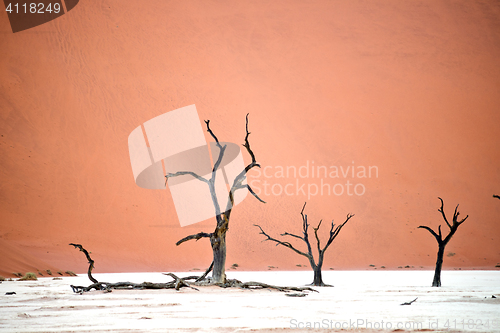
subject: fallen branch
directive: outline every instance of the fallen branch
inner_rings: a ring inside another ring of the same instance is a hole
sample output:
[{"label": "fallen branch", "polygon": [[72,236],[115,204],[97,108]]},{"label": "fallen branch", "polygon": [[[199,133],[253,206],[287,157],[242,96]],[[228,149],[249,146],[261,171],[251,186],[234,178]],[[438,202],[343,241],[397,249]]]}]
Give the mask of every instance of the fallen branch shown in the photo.
[{"label": "fallen branch", "polygon": [[264,283],[258,282],[253,281],[244,283],[238,280],[234,279],[229,279],[223,284],[215,284],[224,288],[232,287],[236,287],[242,289],[248,289],[252,290],[257,289],[274,289],[282,292],[293,291],[297,291],[301,292],[305,291],[318,292],[318,291],[309,287],[304,287],[282,286],[277,286]]},{"label": "fallen branch", "polygon": [[399,305],[410,305],[415,302],[418,298],[419,297],[416,298],[413,300],[409,302],[405,302]]},{"label": "fallen branch", "polygon": [[[110,292],[114,289],[138,290],[147,289],[174,289],[178,291],[183,287],[187,287],[198,291],[200,290],[191,285],[199,286],[216,285],[223,288],[234,287],[245,289],[275,289],[283,292],[294,291],[302,292],[307,291],[318,292],[310,287],[300,287],[276,286],[258,282],[248,282],[244,283],[235,279],[227,279],[225,283],[214,283],[211,278],[206,278],[207,274],[213,269],[214,261],[202,276],[190,276],[181,278],[172,273],[162,273],[169,276],[174,279],[166,283],[159,283],[145,282],[141,283],[123,282],[112,283],[106,282],[98,282],[91,274],[94,262],[90,257],[88,252],[79,244],[71,244],[85,253],[90,264],[88,274],[89,278],[93,283],[87,287],[70,285],[74,293],[82,294],[88,292],[94,289],[96,290]],[[192,283],[187,283],[186,280],[196,280]]]},{"label": "fallen branch", "polygon": [[91,273],[93,268],[94,268],[94,260],[92,260],[87,250],[83,248],[83,246],[79,244],[70,243],[69,245],[73,246],[78,249],[85,254],[89,264],[88,272],[88,276],[91,281],[95,284],[99,282],[93,277]]},{"label": "fallen branch", "polygon": [[289,297],[304,297],[308,295],[304,293],[303,293],[286,293],[285,295]]}]

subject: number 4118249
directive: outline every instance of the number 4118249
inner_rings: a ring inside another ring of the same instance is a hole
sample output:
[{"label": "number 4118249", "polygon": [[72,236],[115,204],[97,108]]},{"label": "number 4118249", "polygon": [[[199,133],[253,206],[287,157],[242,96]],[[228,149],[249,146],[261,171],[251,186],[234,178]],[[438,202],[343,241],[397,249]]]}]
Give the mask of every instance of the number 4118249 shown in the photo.
[{"label": "number 4118249", "polygon": [[54,13],[58,14],[61,10],[61,6],[58,2],[53,4],[51,3],[46,4],[42,3],[22,3],[24,4],[14,3],[16,4],[9,3],[6,8],[7,13],[16,13],[14,14],[21,13],[27,14],[29,13],[33,14]]},{"label": "number 4118249", "polygon": [[[444,328],[453,329],[461,328],[462,329],[478,329],[480,328],[485,329],[483,328],[489,329],[490,327],[490,320],[487,320],[483,321],[479,319],[480,320],[468,319],[470,320],[461,319],[463,320],[458,320],[454,319],[456,320],[446,320],[445,325],[444,323]],[[492,326],[495,326],[495,321],[491,321]]]}]

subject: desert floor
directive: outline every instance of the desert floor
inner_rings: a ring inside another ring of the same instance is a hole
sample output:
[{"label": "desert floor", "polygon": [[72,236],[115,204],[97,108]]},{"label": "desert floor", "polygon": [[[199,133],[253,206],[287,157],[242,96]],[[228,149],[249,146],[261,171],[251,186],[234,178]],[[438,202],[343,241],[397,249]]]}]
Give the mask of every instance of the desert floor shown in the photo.
[{"label": "desert floor", "polygon": [[[243,290],[231,288],[199,287],[199,291],[183,287],[180,291],[170,290],[115,290],[110,293],[95,291],[82,294],[74,294],[69,285],[90,285],[86,274],[75,277],[63,277],[60,281],[42,277],[37,281],[5,281],[0,284],[0,332],[135,332],[139,331],[158,332],[236,332],[243,331],[276,332],[299,331],[303,328],[314,327],[303,331],[312,332],[341,331],[346,330],[353,332],[395,331],[500,332],[500,271],[443,271],[442,276],[443,288],[430,288],[433,271],[324,271],[324,281],[335,286],[316,288],[319,293],[310,293],[305,297],[286,297],[284,292],[265,290]],[[303,271],[293,272],[278,271],[256,272],[228,271],[228,277],[246,281],[258,281],[278,285],[300,286],[312,280],[312,272]],[[116,273],[112,274],[94,274],[99,281],[166,282],[171,278],[160,273]],[[409,306],[400,305],[418,297],[417,301]],[[193,275],[191,273],[176,273],[180,276]],[[14,291],[16,295],[5,295]]]}]

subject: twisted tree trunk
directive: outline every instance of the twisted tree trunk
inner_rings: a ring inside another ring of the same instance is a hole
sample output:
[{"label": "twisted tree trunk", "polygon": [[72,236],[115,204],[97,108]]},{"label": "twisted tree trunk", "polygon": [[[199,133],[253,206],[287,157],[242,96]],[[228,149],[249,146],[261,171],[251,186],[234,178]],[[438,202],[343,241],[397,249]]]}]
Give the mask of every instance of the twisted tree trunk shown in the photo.
[{"label": "twisted tree trunk", "polygon": [[442,268],[445,245],[441,243],[438,248],[437,259],[435,270],[435,272],[432,285],[434,287],[441,287],[441,272]]},{"label": "twisted tree trunk", "polygon": [[226,253],[226,232],[220,232],[212,235],[210,239],[213,253],[213,260],[214,264],[212,277],[213,283],[220,284],[225,283],[226,279],[225,271]]},{"label": "twisted tree trunk", "polygon": [[311,285],[316,286],[328,286],[326,285],[325,285],[322,279],[322,267],[318,265],[314,266],[316,267],[313,267],[314,276],[313,281]]}]

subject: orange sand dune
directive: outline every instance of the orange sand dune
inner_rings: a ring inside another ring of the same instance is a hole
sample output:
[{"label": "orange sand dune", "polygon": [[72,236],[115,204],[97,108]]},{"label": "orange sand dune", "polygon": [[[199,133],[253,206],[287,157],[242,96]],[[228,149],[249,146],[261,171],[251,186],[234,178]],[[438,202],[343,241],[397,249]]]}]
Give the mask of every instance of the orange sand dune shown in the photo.
[{"label": "orange sand dune", "polygon": [[14,273],[19,273],[24,274],[27,272],[32,272],[36,273],[41,272],[45,276],[49,276],[46,270],[50,270],[54,275],[61,270],[45,262],[34,256],[27,253],[16,246],[0,238],[0,257],[2,258],[0,268],[0,275],[4,277],[14,277]]},{"label": "orange sand dune", "polygon": [[[323,218],[321,237],[326,237],[329,221],[341,222],[349,212],[355,215],[326,254],[325,269],[411,266],[432,268],[438,246],[432,236],[418,225],[447,228],[438,211],[440,195],[450,216],[458,203],[461,216],[470,215],[447,247],[444,268],[492,268],[500,261],[500,201],[491,196],[500,193],[500,111],[500,2],[394,0],[360,1],[150,1],[143,3],[110,0],[98,2],[82,1],[68,13],[48,23],[13,34],[5,12],[0,13],[0,209],[0,237],[35,257],[32,268],[41,260],[61,268],[84,272],[87,266],[84,255],[66,244],[79,242],[92,252],[97,272],[204,269],[211,263],[210,245],[206,239],[175,246],[175,242],[189,234],[213,229],[214,220],[180,228],[169,190],[145,190],[134,184],[127,143],[129,133],[142,123],[165,112],[195,103],[201,119],[210,119],[212,128],[222,141],[243,143],[245,114],[250,113],[250,143],[263,169],[252,172],[248,179],[267,204],[249,197],[234,209],[228,236],[228,266],[236,262],[241,269],[300,269],[296,265],[307,265],[307,259],[264,241],[254,224],[259,224],[274,237],[285,231],[301,233],[300,209],[307,200],[306,212],[314,225]],[[308,166],[333,167],[376,167],[377,173],[361,178],[351,174],[334,178],[310,174],[306,177],[276,174],[279,168]],[[348,180],[353,187],[340,195],[302,192],[299,187],[345,186]],[[1,270],[11,269],[1,259]],[[290,195],[281,191],[288,185]],[[358,183],[358,194],[351,194]]]}]

